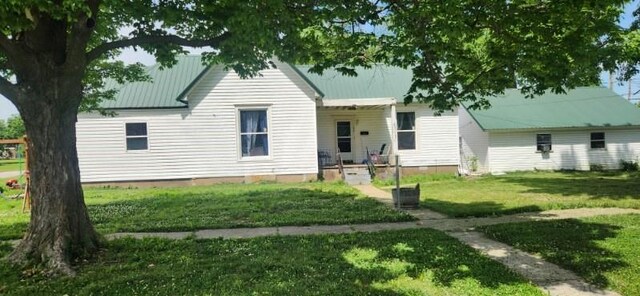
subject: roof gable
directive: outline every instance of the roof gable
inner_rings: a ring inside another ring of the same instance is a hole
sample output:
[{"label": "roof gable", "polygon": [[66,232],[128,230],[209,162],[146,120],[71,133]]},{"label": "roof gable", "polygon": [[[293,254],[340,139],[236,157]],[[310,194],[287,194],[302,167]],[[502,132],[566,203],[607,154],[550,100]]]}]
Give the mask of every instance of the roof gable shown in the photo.
[{"label": "roof gable", "polygon": [[485,110],[470,110],[464,102],[463,105],[483,130],[535,129],[600,127],[640,126],[640,109],[612,91],[602,87],[580,87],[561,94],[547,93],[529,100],[517,89],[507,89],[504,95],[487,98],[492,106]]},{"label": "roof gable", "polygon": [[102,102],[101,107],[108,109],[136,109],[159,108],[179,108],[188,106],[185,102],[181,101],[186,93],[193,85],[206,71],[209,67],[203,64],[200,56],[179,56],[177,64],[170,68],[161,69],[158,64],[151,66],[147,68],[147,72],[152,81],[127,83],[123,85],[118,84],[114,81],[107,82],[106,89],[120,89],[113,100],[109,100]]}]

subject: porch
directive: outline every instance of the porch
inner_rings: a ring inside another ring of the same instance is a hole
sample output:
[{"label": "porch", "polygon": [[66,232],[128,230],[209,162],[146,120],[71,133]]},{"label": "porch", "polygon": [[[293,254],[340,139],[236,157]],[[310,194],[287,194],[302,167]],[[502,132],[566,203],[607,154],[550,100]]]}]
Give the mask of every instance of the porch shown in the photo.
[{"label": "porch", "polygon": [[338,169],[338,150],[343,164],[351,167],[365,164],[370,159],[375,166],[383,167],[390,164],[397,148],[396,129],[396,99],[336,99],[318,101],[317,108],[318,160],[320,168],[333,169]]}]

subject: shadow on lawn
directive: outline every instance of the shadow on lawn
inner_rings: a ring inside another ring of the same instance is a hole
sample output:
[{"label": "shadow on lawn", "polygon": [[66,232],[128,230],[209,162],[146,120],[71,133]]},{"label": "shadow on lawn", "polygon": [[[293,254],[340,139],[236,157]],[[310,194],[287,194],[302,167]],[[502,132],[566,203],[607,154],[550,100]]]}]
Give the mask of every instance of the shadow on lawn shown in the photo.
[{"label": "shadow on lawn", "polygon": [[491,237],[525,251],[540,254],[544,259],[562,266],[575,272],[588,281],[601,287],[607,287],[609,283],[604,273],[630,266],[621,255],[601,247],[598,242],[615,237],[622,227],[599,223],[591,223],[573,219],[565,220],[530,222],[494,225],[479,228]]},{"label": "shadow on lawn", "polygon": [[529,290],[531,294],[540,292],[534,287],[523,288],[527,283],[505,268],[438,231],[423,229],[374,233],[360,233],[345,235],[320,235],[288,237],[279,236],[237,240],[186,240],[172,241],[156,239],[137,240],[123,239],[110,242],[107,250],[97,258],[81,265],[79,275],[70,282],[58,279],[38,279],[16,280],[18,272],[0,268],[0,277],[10,280],[7,288],[17,295],[32,295],[44,291],[54,294],[156,294],[164,295],[187,294],[246,295],[252,294],[293,295],[455,295],[462,291],[467,293],[513,295]]},{"label": "shadow on lawn", "polygon": [[510,208],[505,208],[504,204],[491,201],[463,203],[457,203],[444,200],[440,200],[427,198],[421,200],[421,206],[428,208],[447,215],[451,217],[480,217],[506,215],[519,213],[532,212],[538,212],[544,210],[536,205],[528,205]]},{"label": "shadow on lawn", "polygon": [[528,187],[530,187],[522,193],[533,193],[554,194],[564,196],[586,195],[592,198],[633,199],[640,199],[640,193],[637,189],[640,182],[640,174],[629,174],[621,172],[602,172],[598,173],[590,172],[577,172],[567,171],[562,173],[564,177],[520,177],[517,175],[510,175],[495,179],[501,182],[512,183]]}]

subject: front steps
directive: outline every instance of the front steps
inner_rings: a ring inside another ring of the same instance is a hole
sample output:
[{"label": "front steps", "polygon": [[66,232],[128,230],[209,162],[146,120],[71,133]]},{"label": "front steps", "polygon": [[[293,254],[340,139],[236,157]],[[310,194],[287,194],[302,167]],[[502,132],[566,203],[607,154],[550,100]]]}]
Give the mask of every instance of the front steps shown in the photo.
[{"label": "front steps", "polygon": [[362,165],[362,167],[358,166],[359,167],[344,167],[344,180],[347,184],[352,185],[366,185],[371,184],[371,176],[367,167]]}]

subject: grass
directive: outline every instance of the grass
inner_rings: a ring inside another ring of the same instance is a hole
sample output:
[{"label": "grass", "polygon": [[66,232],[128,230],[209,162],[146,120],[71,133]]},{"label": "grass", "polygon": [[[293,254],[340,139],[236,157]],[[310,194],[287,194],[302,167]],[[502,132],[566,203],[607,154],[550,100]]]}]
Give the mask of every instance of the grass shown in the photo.
[{"label": "grass", "polygon": [[543,258],[573,271],[590,282],[601,287],[608,287],[624,295],[640,295],[640,249],[638,245],[640,238],[640,215],[618,215],[616,216],[603,216],[590,218],[539,222],[532,222],[496,225],[481,228],[489,236],[523,250],[541,255]]},{"label": "grass", "polygon": [[18,171],[22,168],[23,171],[24,169],[24,160],[16,159],[11,159],[7,160],[0,160],[0,172],[13,171]]},{"label": "grass", "polygon": [[157,239],[136,240],[124,239],[109,242],[108,249],[95,258],[80,264],[77,278],[44,278],[34,271],[31,277],[0,263],[0,294],[9,292],[13,295],[255,295],[527,295],[543,295],[541,291],[500,264],[480,255],[475,251],[443,233],[433,230],[422,229],[389,232],[287,237],[279,236],[237,240],[185,240],[173,241]]},{"label": "grass", "polygon": [[[97,230],[102,233],[129,232],[181,231],[216,228],[259,227],[293,225],[339,224],[408,221],[415,220],[411,216],[393,210],[369,198],[362,196],[354,189],[342,183],[327,183],[316,182],[295,184],[227,184],[211,186],[171,188],[128,189],[122,188],[85,188],[85,198],[90,216]],[[0,201],[0,239],[13,239],[20,238],[28,223],[29,215],[21,213],[21,200]]]},{"label": "grass", "polygon": [[[454,217],[488,216],[557,209],[600,207],[640,208],[640,192],[636,189],[640,181],[640,175],[636,173],[608,172],[520,172],[497,176],[484,176],[473,178],[463,178],[447,175],[411,176],[403,179],[400,183],[407,184],[421,183],[421,200],[423,206]],[[387,189],[391,189],[392,181],[376,181],[376,185]]]}]

